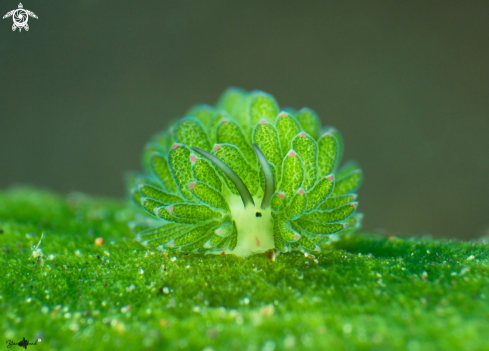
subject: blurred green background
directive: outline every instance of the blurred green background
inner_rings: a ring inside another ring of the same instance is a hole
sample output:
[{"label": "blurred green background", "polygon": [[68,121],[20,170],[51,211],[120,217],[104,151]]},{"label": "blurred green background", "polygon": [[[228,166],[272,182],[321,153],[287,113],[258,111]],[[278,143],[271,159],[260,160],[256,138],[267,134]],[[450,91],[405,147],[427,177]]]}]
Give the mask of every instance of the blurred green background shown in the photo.
[{"label": "blurred green background", "polygon": [[[340,2],[202,1],[24,1],[24,8],[34,12],[40,19],[29,19],[30,31],[12,32],[12,18],[0,20],[0,188],[27,183],[61,192],[81,191],[93,194],[121,197],[125,194],[122,178],[125,170],[140,169],[139,156],[145,142],[195,103],[214,104],[221,92],[230,85],[263,90],[274,95],[281,106],[310,107],[317,111],[323,123],[337,127],[344,136],[346,147],[345,159],[357,159],[365,171],[365,181],[359,192],[360,210],[365,213],[364,229],[399,235],[432,235],[436,237],[473,238],[489,234],[489,3],[485,1],[344,1]],[[1,16],[18,6],[17,0],[0,2]]]}]

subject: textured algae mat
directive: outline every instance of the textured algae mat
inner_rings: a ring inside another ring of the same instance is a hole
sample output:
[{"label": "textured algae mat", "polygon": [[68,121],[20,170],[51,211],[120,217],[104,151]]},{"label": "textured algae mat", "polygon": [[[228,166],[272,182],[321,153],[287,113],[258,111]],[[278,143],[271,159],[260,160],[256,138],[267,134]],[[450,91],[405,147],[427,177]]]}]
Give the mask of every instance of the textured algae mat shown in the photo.
[{"label": "textured algae mat", "polygon": [[[9,340],[17,343],[24,338],[31,342],[40,339],[36,346],[27,346],[33,350],[166,349],[171,350],[285,350],[289,349],[332,350],[489,350],[489,247],[486,241],[470,242],[438,241],[427,238],[413,239],[374,236],[366,233],[348,234],[323,247],[323,251],[314,257],[297,252],[279,255],[274,261],[260,254],[245,259],[231,256],[166,254],[146,250],[134,242],[126,224],[134,216],[127,203],[75,194],[63,197],[35,189],[15,188],[0,193],[0,332],[6,347]],[[96,238],[104,238],[104,244],[96,245]]]}]

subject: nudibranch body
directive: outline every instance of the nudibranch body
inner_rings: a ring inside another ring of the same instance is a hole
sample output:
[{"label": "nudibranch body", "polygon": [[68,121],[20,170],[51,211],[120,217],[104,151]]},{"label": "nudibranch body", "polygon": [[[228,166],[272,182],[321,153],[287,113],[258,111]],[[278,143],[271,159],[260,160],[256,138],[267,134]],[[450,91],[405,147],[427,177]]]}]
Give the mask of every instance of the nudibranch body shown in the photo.
[{"label": "nudibranch body", "polygon": [[349,162],[338,169],[343,150],[343,139],[336,129],[327,126],[322,132],[319,119],[314,111],[305,107],[298,111],[288,108],[281,110],[272,95],[259,91],[246,92],[236,88],[230,88],[220,98],[216,107],[199,105],[189,110],[187,116],[173,123],[169,130],[156,135],[146,146],[143,153],[144,174],[133,174],[128,179],[130,194],[135,203],[149,215],[147,220],[131,224],[137,240],[146,246],[160,250],[218,254],[232,253],[243,257],[272,249],[284,252],[292,250],[317,251],[327,235],[352,231],[360,227],[362,215],[356,212],[357,205],[355,192],[362,182],[362,172],[355,162]]}]

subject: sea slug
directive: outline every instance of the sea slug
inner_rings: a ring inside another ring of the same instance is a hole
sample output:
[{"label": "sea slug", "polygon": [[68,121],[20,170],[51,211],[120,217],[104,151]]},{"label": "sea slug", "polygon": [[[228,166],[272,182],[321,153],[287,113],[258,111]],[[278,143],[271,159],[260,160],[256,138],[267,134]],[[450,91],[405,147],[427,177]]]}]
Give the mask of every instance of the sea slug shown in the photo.
[{"label": "sea slug", "polygon": [[321,130],[320,120],[315,112],[307,107],[297,110],[290,108],[281,109],[272,95],[259,91],[247,92],[237,88],[230,88],[221,97],[216,106],[198,105],[188,111],[185,117],[173,122],[168,130],[154,136],[144,149],[142,158],[145,173],[133,173],[127,177],[129,192],[134,203],[144,211],[146,220],[131,223],[137,241],[148,247],[168,251],[223,254],[234,254],[243,257],[272,249],[282,252],[297,250],[308,252],[320,251],[320,245],[329,234],[356,230],[361,224],[362,214],[356,212],[358,203],[356,192],[362,181],[362,171],[355,162],[349,162],[338,168],[344,147],[342,137],[335,128],[327,127]]}]

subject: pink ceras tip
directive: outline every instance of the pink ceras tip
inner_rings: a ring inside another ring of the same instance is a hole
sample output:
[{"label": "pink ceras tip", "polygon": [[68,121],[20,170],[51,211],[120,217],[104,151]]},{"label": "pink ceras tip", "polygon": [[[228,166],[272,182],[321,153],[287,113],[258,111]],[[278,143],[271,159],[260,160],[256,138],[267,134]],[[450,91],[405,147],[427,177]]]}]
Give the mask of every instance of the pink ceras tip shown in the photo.
[{"label": "pink ceras tip", "polygon": [[285,194],[283,192],[279,192],[278,195],[278,197],[283,199],[284,197],[285,199]]},{"label": "pink ceras tip", "polygon": [[182,145],[176,143],[172,145],[172,149],[175,149],[181,146]]},{"label": "pink ceras tip", "polygon": [[300,188],[298,191],[298,194],[304,194],[304,189]]},{"label": "pink ceras tip", "polygon": [[221,148],[223,146],[219,145],[215,145],[213,149],[213,151],[215,151]]},{"label": "pink ceras tip", "polygon": [[195,155],[191,155],[190,158],[191,162],[194,163],[196,162],[197,158]]},{"label": "pink ceras tip", "polygon": [[264,119],[263,119],[258,123],[261,124],[267,124],[267,121]]},{"label": "pink ceras tip", "polygon": [[288,154],[286,155],[292,157],[294,157],[298,155],[294,152],[296,151],[290,150]]},{"label": "pink ceras tip", "polygon": [[301,137],[305,137],[308,135],[306,134],[308,133],[303,132],[299,133],[299,136]]},{"label": "pink ceras tip", "polygon": [[331,137],[333,134],[334,130],[330,128],[331,129],[326,130],[323,135],[325,137]]},{"label": "pink ceras tip", "polygon": [[197,183],[193,182],[189,184],[189,188],[191,189],[195,189],[194,188],[196,184]]},{"label": "pink ceras tip", "polygon": [[167,209],[169,213],[173,213],[173,207],[174,209],[173,205],[171,205],[167,207]]},{"label": "pink ceras tip", "polygon": [[334,175],[330,175],[326,177],[328,180],[333,181],[334,179]]},{"label": "pink ceras tip", "polygon": [[355,208],[359,205],[357,204],[359,203],[355,202],[351,204],[353,208]]}]

